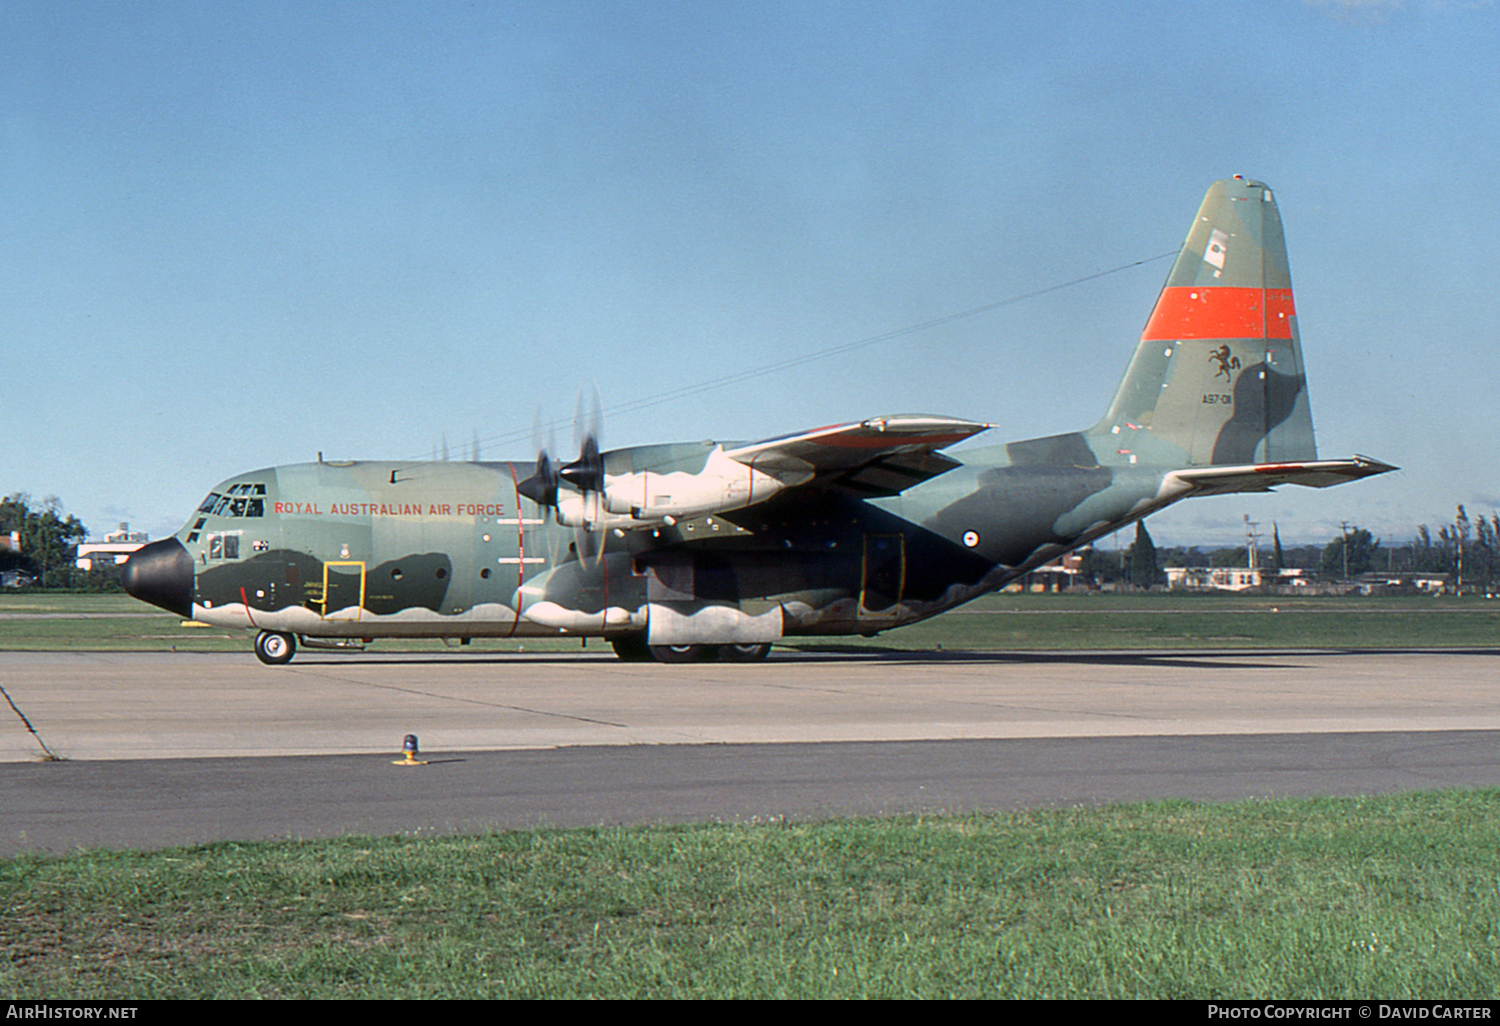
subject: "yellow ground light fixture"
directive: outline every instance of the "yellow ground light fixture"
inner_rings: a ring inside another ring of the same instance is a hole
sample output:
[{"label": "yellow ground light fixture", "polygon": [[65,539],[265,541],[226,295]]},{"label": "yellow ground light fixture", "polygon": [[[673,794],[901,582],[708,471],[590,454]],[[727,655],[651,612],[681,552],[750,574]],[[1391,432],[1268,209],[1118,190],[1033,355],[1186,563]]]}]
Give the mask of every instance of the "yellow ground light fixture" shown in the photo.
[{"label": "yellow ground light fixture", "polygon": [[428,765],[427,761],[418,759],[419,751],[418,737],[413,734],[407,734],[403,739],[403,759],[393,760],[393,765],[402,766],[417,766]]}]

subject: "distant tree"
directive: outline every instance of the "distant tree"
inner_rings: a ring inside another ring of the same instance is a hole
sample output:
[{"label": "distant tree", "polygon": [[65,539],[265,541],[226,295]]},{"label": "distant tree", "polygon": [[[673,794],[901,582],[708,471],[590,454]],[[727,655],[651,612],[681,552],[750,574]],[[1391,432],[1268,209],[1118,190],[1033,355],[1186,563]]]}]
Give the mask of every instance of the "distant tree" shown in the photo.
[{"label": "distant tree", "polygon": [[1457,549],[1457,567],[1458,589],[1461,593],[1469,582],[1470,568],[1465,565],[1469,562],[1467,554],[1470,544],[1470,536],[1472,532],[1472,526],[1464,505],[1459,503],[1454,527]]},{"label": "distant tree", "polygon": [[1321,570],[1326,576],[1339,577],[1355,577],[1368,572],[1374,567],[1380,544],[1367,529],[1353,528],[1333,539],[1324,549],[1321,561]]},{"label": "distant tree", "polygon": [[1452,574],[1457,578],[1462,575],[1462,565],[1460,540],[1456,529],[1450,525],[1445,525],[1439,530],[1437,547],[1443,571]]},{"label": "distant tree", "polygon": [[1120,553],[1089,547],[1080,551],[1080,574],[1098,584],[1118,582],[1123,578]]},{"label": "distant tree", "polygon": [[1143,521],[1138,521],[1135,539],[1129,551],[1129,581],[1140,588],[1148,588],[1163,582],[1163,575],[1158,566],[1157,551]]},{"label": "distant tree", "polygon": [[1481,515],[1473,521],[1475,537],[1470,550],[1470,559],[1468,565],[1468,578],[1471,586],[1475,586],[1487,594],[1491,592],[1492,582],[1495,576],[1497,559],[1497,536],[1495,526]]},{"label": "distant tree", "polygon": [[1273,520],[1273,564],[1272,569],[1278,573],[1285,568],[1285,556],[1279,534],[1279,526]]},{"label": "distant tree", "polygon": [[1157,551],[1159,565],[1175,567],[1206,567],[1210,564],[1208,556],[1198,547],[1170,546],[1172,547],[1159,547]]},{"label": "distant tree", "polygon": [[1248,551],[1247,547],[1242,546],[1237,548],[1218,549],[1210,553],[1210,567],[1248,567]]},{"label": "distant tree", "polygon": [[19,553],[4,552],[0,569],[22,569],[37,579],[38,586],[46,588],[72,586],[76,576],[76,545],[89,534],[84,524],[71,514],[64,517],[61,502],[55,496],[44,499],[40,509],[32,509],[30,495],[15,493],[0,500],[0,534],[8,536],[14,531],[19,537]]},{"label": "distant tree", "polygon": [[1427,524],[1419,525],[1417,536],[1412,543],[1411,569],[1415,572],[1438,573],[1448,572],[1450,569],[1441,546],[1435,544]]}]

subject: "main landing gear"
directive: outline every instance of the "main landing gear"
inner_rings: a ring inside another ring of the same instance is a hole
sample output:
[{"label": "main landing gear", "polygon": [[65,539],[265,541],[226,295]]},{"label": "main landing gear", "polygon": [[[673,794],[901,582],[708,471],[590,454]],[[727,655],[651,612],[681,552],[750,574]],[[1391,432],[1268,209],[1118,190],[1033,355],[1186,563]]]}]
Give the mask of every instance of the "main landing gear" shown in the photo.
[{"label": "main landing gear", "polygon": [[623,661],[636,662],[654,661],[671,664],[706,662],[717,660],[728,662],[754,662],[764,660],[769,654],[771,647],[770,643],[752,644],[697,645],[654,646],[647,644],[642,635],[626,635],[610,639],[613,649]]},{"label": "main landing gear", "polygon": [[257,636],[254,643],[255,655],[266,665],[284,665],[292,659],[296,650],[295,636],[288,633],[274,632],[262,630]]},{"label": "main landing gear", "polygon": [[771,645],[767,642],[757,644],[733,644],[720,646],[719,660],[729,662],[757,662],[766,659],[771,649]]}]

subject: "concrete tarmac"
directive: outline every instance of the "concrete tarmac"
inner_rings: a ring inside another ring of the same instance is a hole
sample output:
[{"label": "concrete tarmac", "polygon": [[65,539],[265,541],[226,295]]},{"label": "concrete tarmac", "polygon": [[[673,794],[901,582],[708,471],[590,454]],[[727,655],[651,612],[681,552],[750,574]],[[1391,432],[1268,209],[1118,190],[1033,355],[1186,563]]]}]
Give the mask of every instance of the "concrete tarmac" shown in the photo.
[{"label": "concrete tarmac", "polygon": [[[39,763],[40,745],[17,714],[0,712],[0,852],[84,846],[152,847],[218,839],[472,830],[497,827],[993,809],[1162,797],[1224,799],[1257,795],[1358,793],[1500,783],[1500,651],[1425,652],[1043,653],[802,656],[778,653],[766,664],[628,665],[603,654],[410,656],[303,653],[288,667],[263,667],[248,654],[0,653],[0,683],[37,733],[65,762]],[[415,769],[390,765],[406,733],[418,734],[432,765]]]}]

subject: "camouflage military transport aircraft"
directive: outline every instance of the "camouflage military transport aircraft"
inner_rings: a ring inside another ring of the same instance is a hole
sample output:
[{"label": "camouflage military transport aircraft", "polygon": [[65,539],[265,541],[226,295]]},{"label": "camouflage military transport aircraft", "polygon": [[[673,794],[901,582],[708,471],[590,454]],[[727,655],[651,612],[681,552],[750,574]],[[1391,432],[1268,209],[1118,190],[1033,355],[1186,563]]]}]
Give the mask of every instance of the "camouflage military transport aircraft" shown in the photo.
[{"label": "camouflage military transport aircraft", "polygon": [[1088,430],[946,455],[940,450],[987,429],[982,423],[937,416],[884,416],[753,442],[698,442],[600,450],[590,436],[578,460],[559,467],[545,451],[535,462],[320,462],[249,471],[217,485],[177,535],[142,547],[125,566],[125,588],[138,598],[199,622],[256,631],[255,652],[267,664],[288,662],[297,646],[344,647],[384,637],[604,637],[623,659],[761,660],[775,641],[788,636],[871,634],[928,618],[1005,585],[1033,568],[1190,496],[1263,491],[1288,483],[1321,488],[1395,469],[1366,457],[1324,461],[1317,458],[1281,221],[1269,187],[1237,176],[1210,187],[1105,416]]}]

